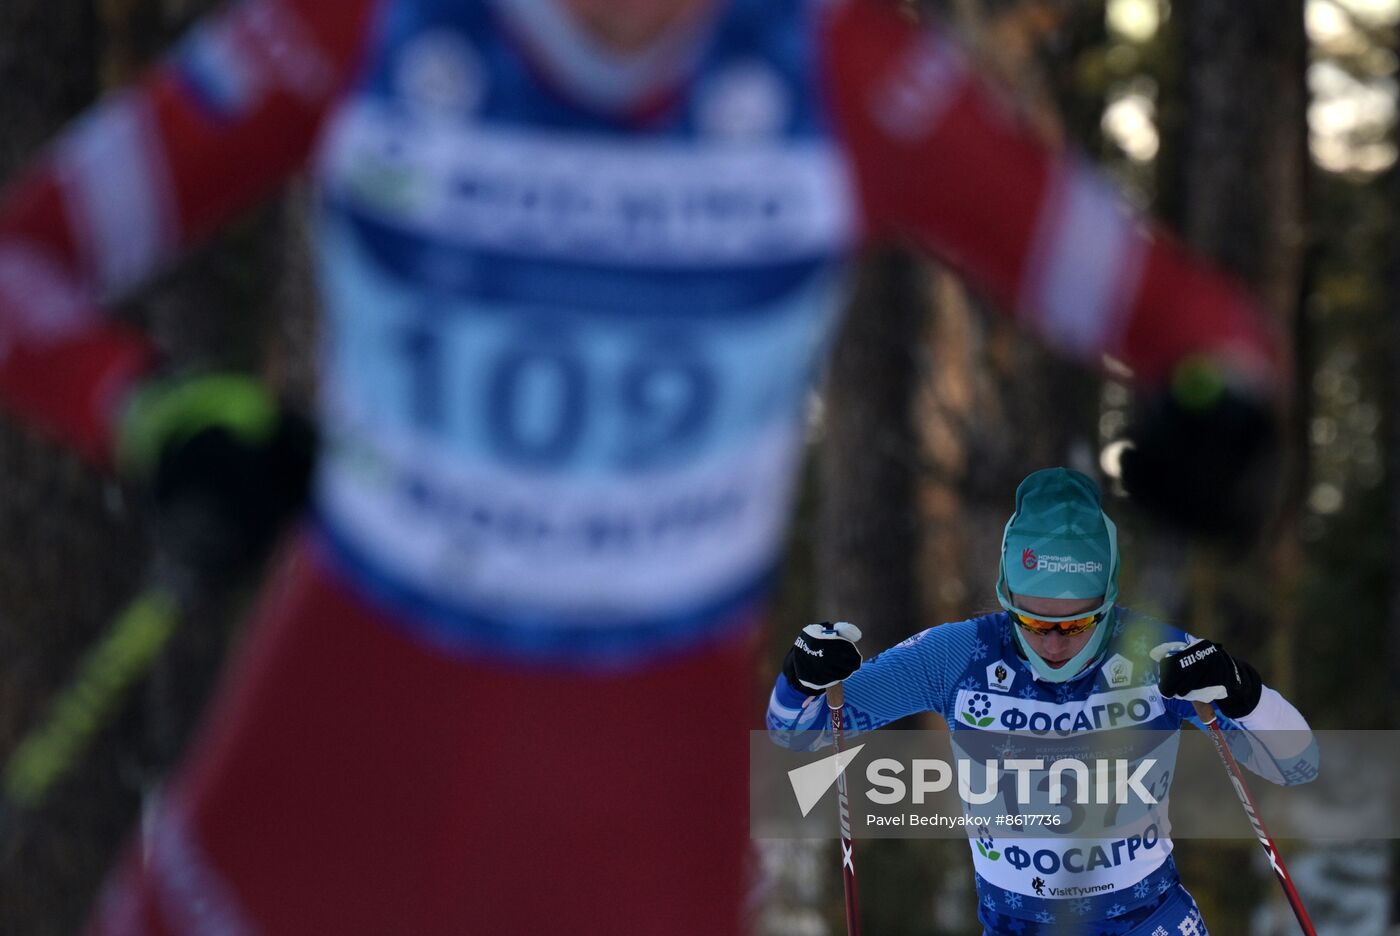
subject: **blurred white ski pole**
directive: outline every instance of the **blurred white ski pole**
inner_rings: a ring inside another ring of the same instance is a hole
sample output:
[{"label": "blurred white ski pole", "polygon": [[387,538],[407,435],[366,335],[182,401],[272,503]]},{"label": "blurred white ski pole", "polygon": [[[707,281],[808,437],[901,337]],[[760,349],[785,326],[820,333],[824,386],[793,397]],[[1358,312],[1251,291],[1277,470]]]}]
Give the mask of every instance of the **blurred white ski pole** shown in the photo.
[{"label": "blurred white ski pole", "polygon": [[1231,751],[1220,727],[1213,708],[1208,703],[1192,702],[1198,716],[1207,729],[1255,834],[1263,849],[1305,936],[1316,936],[1316,932],[1275,844],[1265,826],[1238,764]]}]

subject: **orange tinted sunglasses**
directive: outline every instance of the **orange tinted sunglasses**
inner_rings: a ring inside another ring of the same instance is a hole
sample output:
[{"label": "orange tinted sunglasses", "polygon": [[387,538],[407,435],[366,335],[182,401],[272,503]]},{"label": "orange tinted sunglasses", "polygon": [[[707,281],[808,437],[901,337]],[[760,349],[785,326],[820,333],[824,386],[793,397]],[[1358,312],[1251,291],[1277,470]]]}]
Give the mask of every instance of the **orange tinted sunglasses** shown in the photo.
[{"label": "orange tinted sunglasses", "polygon": [[1105,612],[1099,612],[1083,617],[1069,620],[1049,621],[1028,616],[1014,610],[1007,610],[1013,621],[1028,632],[1041,636],[1056,634],[1067,637],[1076,636],[1090,629],[1104,618]]}]

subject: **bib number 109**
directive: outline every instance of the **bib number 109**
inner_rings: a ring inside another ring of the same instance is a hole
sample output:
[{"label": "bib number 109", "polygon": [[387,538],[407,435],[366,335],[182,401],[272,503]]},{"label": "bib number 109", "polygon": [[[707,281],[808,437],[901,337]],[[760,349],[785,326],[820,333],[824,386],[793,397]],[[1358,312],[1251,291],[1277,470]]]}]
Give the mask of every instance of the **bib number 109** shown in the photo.
[{"label": "bib number 109", "polygon": [[[469,380],[451,372],[440,329],[431,322],[418,322],[395,333],[396,350],[407,369],[408,416],[415,428],[437,435],[457,431],[480,432],[488,449],[501,460],[527,467],[555,468],[597,458],[613,469],[636,470],[662,465],[686,454],[702,443],[713,420],[719,388],[713,368],[684,336],[670,335],[635,339],[617,356],[591,355],[575,334],[524,328],[485,354],[471,355],[472,366],[481,370]],[[466,413],[466,426],[458,425],[457,413]]]}]

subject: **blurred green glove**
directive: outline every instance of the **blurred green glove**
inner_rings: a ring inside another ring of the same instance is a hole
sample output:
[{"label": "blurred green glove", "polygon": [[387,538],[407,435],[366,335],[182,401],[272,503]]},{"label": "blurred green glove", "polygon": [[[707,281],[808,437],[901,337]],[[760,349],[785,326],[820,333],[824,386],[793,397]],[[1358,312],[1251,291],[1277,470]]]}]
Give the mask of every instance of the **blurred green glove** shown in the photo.
[{"label": "blurred green glove", "polygon": [[158,542],[176,559],[205,574],[231,573],[263,556],[283,526],[306,503],[316,444],[310,423],[281,406],[259,382],[247,376],[225,373],[155,379],[136,390],[123,410],[118,435],[118,464],[125,474],[145,484],[151,498],[153,522]]}]

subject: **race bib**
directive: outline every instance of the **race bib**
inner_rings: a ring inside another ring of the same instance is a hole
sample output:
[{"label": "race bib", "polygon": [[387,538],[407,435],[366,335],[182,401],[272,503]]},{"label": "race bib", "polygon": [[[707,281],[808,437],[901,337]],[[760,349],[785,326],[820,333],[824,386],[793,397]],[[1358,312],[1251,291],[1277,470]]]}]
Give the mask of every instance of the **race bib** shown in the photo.
[{"label": "race bib", "polygon": [[321,482],[321,504],[342,535],[402,580],[440,597],[526,613],[611,621],[672,611],[712,598],[767,569],[779,547],[803,430],[802,414],[835,315],[835,276],[817,269],[769,302],[722,315],[674,315],[661,306],[651,314],[515,302],[416,288],[376,260],[371,238],[347,219],[335,219],[321,235],[329,305],[337,311],[325,343],[325,418],[330,444]]}]

